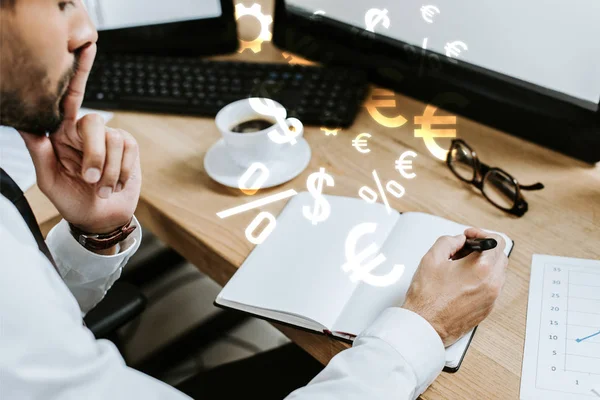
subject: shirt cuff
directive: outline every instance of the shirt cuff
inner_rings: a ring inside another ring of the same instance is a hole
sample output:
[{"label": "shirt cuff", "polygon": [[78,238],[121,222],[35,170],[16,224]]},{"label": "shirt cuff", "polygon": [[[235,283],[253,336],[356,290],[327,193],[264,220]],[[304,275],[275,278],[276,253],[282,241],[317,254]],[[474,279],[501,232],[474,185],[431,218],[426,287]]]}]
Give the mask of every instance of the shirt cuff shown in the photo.
[{"label": "shirt cuff", "polygon": [[109,274],[114,272],[120,265],[134,254],[141,242],[141,228],[137,220],[134,216],[130,225],[137,227],[129,237],[119,243],[117,254],[109,256],[100,255],[90,251],[85,248],[75,240],[71,234],[68,224],[65,220],[61,220],[49,233],[46,242],[56,262],[60,274],[64,277],[69,271],[73,271],[77,272],[87,280],[92,281],[105,277]]},{"label": "shirt cuff", "polygon": [[418,386],[418,394],[424,392],[431,383],[435,380],[442,370],[445,364],[445,350],[442,340],[431,324],[419,315],[411,311],[401,308],[394,307],[387,309],[375,320],[373,324],[360,334],[357,339],[371,337],[383,340],[396,350],[412,369]]}]

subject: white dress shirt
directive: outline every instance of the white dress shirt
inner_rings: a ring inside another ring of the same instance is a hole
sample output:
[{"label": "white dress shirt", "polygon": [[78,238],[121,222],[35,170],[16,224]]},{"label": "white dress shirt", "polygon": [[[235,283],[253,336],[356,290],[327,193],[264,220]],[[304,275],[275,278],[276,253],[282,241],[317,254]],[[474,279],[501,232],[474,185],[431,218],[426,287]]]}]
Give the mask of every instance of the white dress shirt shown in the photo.
[{"label": "white dress shirt", "polygon": [[[99,256],[84,249],[70,235],[65,221],[60,222],[49,234],[47,243],[56,261],[61,277],[56,272],[48,260],[38,249],[34,239],[16,208],[0,194],[0,398],[10,400],[106,400],[145,399],[178,400],[190,398],[172,387],[128,367],[113,344],[106,340],[96,340],[90,331],[82,325],[82,316],[99,302],[120,274],[127,261],[140,245],[141,233],[139,228],[120,245],[120,253],[114,256]],[[430,324],[416,314],[398,307],[385,311],[372,325],[356,339],[352,348],[338,354],[321,373],[305,387],[297,390],[289,396],[290,400],[342,400],[414,399],[428,387],[444,366],[444,348],[440,338]],[[294,373],[294,365],[288,365],[289,373]]]}]

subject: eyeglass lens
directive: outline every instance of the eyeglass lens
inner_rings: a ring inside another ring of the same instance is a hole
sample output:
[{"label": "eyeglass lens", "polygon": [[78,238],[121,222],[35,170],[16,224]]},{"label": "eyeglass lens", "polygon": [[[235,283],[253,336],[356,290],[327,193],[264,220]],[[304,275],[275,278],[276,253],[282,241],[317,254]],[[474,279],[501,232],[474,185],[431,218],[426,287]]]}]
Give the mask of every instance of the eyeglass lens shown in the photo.
[{"label": "eyeglass lens", "polygon": [[507,175],[501,171],[495,170],[491,170],[484,178],[482,189],[485,196],[492,202],[504,209],[509,210],[513,208],[515,204],[517,195],[517,187],[512,179]]},{"label": "eyeglass lens", "polygon": [[470,149],[461,143],[454,143],[450,151],[450,160],[449,165],[456,175],[462,179],[469,182],[473,181],[475,177],[475,162]]}]

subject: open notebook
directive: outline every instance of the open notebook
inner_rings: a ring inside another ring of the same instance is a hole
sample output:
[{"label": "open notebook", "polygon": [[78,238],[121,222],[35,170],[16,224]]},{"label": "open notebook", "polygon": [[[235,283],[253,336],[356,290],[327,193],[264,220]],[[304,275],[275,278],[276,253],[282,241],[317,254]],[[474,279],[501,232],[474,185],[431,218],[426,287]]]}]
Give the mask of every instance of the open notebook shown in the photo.
[{"label": "open notebook", "polygon": [[[382,204],[368,204],[360,199],[335,196],[324,196],[332,207],[329,219],[315,226],[303,216],[303,206],[314,206],[314,198],[306,191],[292,198],[278,217],[275,231],[261,244],[257,246],[219,294],[214,303],[218,306],[240,310],[262,318],[281,322],[298,327],[328,334],[343,340],[351,340],[362,331],[387,307],[402,305],[408,288],[421,259],[439,236],[461,234],[467,227],[442,218],[422,213],[407,212],[402,214],[394,210],[390,215]],[[355,253],[358,254],[374,242],[378,252],[363,260],[362,266],[381,253],[388,259],[371,271],[372,275],[384,276],[398,264],[404,265],[404,273],[399,280],[388,286],[373,286],[361,280],[352,281],[352,270],[346,272],[343,267],[347,262],[346,242],[350,232],[357,226],[366,223],[376,223],[375,232],[365,234],[357,240]],[[474,331],[446,349],[446,371],[458,370]],[[505,250],[508,255],[514,243],[504,235],[507,245]]]}]

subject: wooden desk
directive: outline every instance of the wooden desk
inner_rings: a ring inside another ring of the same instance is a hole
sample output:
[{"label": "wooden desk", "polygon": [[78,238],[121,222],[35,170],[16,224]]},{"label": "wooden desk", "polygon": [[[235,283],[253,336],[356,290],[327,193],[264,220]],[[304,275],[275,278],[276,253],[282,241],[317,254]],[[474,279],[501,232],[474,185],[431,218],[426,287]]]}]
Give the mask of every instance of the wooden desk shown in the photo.
[{"label": "wooden desk", "polygon": [[[486,163],[503,168],[525,184],[541,181],[547,186],[542,192],[525,193],[531,209],[522,219],[513,218],[494,208],[476,191],[460,183],[441,162],[430,155],[422,140],[414,137],[413,117],[423,114],[425,104],[399,95],[396,110],[389,110],[391,116],[401,113],[410,121],[398,129],[381,128],[364,109],[352,128],[341,132],[336,136],[326,136],[316,127],[307,128],[305,135],[313,150],[313,157],[307,170],[296,179],[280,187],[259,192],[259,197],[287,189],[306,190],[306,178],[322,166],[335,177],[335,188],[327,188],[327,193],[357,197],[359,187],[372,182],[371,171],[376,168],[383,180],[396,179],[405,186],[407,193],[401,200],[390,200],[393,207],[402,211],[421,211],[438,215],[463,223],[495,229],[506,233],[517,242],[509,266],[506,285],[493,313],[479,328],[460,371],[454,375],[442,374],[422,397],[426,399],[518,399],[525,330],[529,272],[532,253],[600,259],[600,166],[593,167],[522,140],[459,117],[457,125],[458,135],[469,143]],[[204,154],[220,137],[212,119],[128,113],[118,113],[111,125],[128,130],[139,140],[142,158],[143,186],[137,216],[146,227],[220,284],[224,285],[242,263],[253,247],[245,238],[244,229],[257,213],[251,212],[221,220],[215,213],[251,200],[238,190],[226,188],[212,181],[203,169]],[[324,363],[346,346],[338,341],[284,327],[279,327],[285,334]],[[56,212],[35,189],[29,195],[45,232],[57,219]],[[409,149],[416,151],[415,171],[418,176],[413,180],[405,180],[394,170],[394,162],[402,152]],[[265,42],[262,52],[224,57],[234,59],[284,61],[281,53]],[[371,132],[370,154],[360,154],[351,145],[352,139],[360,132]],[[243,37],[249,38],[259,30],[250,16],[241,20]],[[283,204],[273,204],[263,209],[276,213],[282,209]],[[271,7],[262,7],[268,13]]]}]

